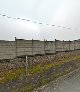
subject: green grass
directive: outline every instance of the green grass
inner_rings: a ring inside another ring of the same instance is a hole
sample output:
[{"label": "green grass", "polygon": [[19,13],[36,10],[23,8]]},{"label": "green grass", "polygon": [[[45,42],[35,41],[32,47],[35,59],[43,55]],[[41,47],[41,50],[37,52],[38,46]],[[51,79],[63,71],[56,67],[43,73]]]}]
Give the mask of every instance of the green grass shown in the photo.
[{"label": "green grass", "polygon": [[0,78],[0,84],[7,82],[11,80],[15,80],[19,78],[21,74],[22,75],[24,76],[25,74],[25,68],[19,68],[14,70],[9,70],[8,72],[3,74]]},{"label": "green grass", "polygon": [[[71,71],[65,71],[67,70],[64,71],[60,73],[56,73],[51,75],[50,79],[48,79],[43,76],[40,78],[38,82],[39,82],[39,86],[38,84],[37,88],[41,86],[45,85],[50,82],[56,79],[61,76],[63,76],[69,73]],[[31,85],[27,85],[23,86],[18,89],[14,89],[10,92],[32,92],[36,87],[37,86],[33,86],[31,83]]]},{"label": "green grass", "polygon": [[31,92],[34,88],[34,86],[32,85],[26,85],[28,86],[24,86],[19,89],[14,89],[10,92]]},{"label": "green grass", "polygon": [[[69,59],[64,59],[58,62],[50,63],[48,63],[43,65],[39,64],[41,65],[32,66],[31,68],[31,65],[28,69],[28,72],[30,76],[33,74],[39,74],[46,70],[50,69],[52,67],[60,67],[62,64],[70,62],[73,60],[73,62],[76,62],[76,60],[80,60],[80,56],[74,56],[76,57],[67,58]],[[58,77],[63,76],[71,72],[73,70],[63,70],[62,72],[54,73],[56,74],[51,74],[50,78],[48,80],[46,77],[42,76],[40,78],[38,82],[39,82],[39,85],[37,87],[47,84],[48,83],[56,79],[56,78],[60,78]],[[29,85],[22,86],[22,87],[18,89],[15,89],[11,92],[31,92],[35,87],[36,89],[36,86],[34,86],[31,84],[32,85],[27,86]],[[76,66],[79,67],[80,67],[80,63],[77,63]]]},{"label": "green grass", "polygon": [[[80,60],[80,56],[74,56],[76,57],[72,57],[68,59],[66,59],[66,58],[58,62],[50,63],[45,63],[43,66],[43,63],[35,66],[32,66],[28,67],[28,76],[31,76],[32,75],[41,73],[51,68],[51,67],[55,67],[53,68],[60,66],[65,63],[67,63],[73,60],[75,60],[73,62],[76,60]],[[20,74],[25,75],[26,71],[26,69],[24,68],[19,68],[17,69],[8,71],[7,73],[0,77],[0,83],[2,83],[6,82],[10,80],[14,80],[18,78],[20,77],[18,76],[22,75]]]},{"label": "green grass", "polygon": [[[29,66],[28,69],[28,76],[32,76],[32,75],[41,73],[51,68],[51,67],[55,67],[53,68],[63,65],[61,64],[67,63],[73,60],[79,60],[80,60],[80,56],[74,56],[76,57],[67,58],[66,60],[66,58],[60,61],[52,63],[46,63],[44,64],[42,63],[35,66]],[[20,77],[21,73],[23,75],[25,75],[26,71],[26,69],[24,68],[19,68],[17,69],[8,71],[8,72],[3,74],[0,78],[0,84],[3,83],[4,83],[10,80],[15,80]],[[73,61],[73,62],[74,62],[75,61]],[[78,66],[79,66],[79,65],[78,64]]]},{"label": "green grass", "polygon": [[44,64],[45,65],[39,64],[35,66],[30,67],[32,66],[30,66],[28,69],[28,73],[29,75],[36,74],[40,73],[49,69],[52,67],[54,67],[54,68],[62,65],[63,64],[67,63],[73,60],[75,60],[73,62],[76,60],[80,60],[80,56],[74,56],[76,57],[67,58],[66,60],[66,58],[62,60],[57,62]]},{"label": "green grass", "polygon": [[[54,68],[59,67],[64,64],[69,62],[73,62],[71,61],[76,62],[78,62],[75,60],[80,60],[80,56],[77,56],[73,57],[75,56],[71,57],[73,56],[69,57],[70,58],[67,57],[65,58],[55,62],[51,63],[41,63],[34,66],[29,66],[28,69],[28,77],[33,75],[36,74],[37,75],[41,73],[45,73],[43,72],[46,71],[53,67]],[[0,80],[0,84],[3,83],[5,83],[11,80],[17,80],[20,76],[21,75],[25,76],[26,72],[26,68],[22,67],[23,68],[19,68],[12,70],[11,70],[7,72],[2,75],[1,74]],[[45,77],[41,77],[39,81],[40,82],[40,86],[43,85],[44,85],[53,80],[54,80],[59,77],[69,73],[71,71],[67,70],[68,71],[62,70],[64,71],[60,73],[56,73],[52,75],[51,74],[51,79],[46,79]],[[36,87],[31,84],[28,85],[24,86],[19,89],[13,89],[13,91],[11,92],[29,92],[35,88]],[[75,66],[80,67],[80,63],[76,63],[78,64]]]}]

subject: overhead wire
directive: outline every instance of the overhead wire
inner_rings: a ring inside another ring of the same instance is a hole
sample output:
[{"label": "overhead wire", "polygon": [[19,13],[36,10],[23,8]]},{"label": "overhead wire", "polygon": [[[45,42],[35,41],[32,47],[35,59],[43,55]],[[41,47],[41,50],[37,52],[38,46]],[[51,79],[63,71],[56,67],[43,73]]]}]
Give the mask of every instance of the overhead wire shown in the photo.
[{"label": "overhead wire", "polygon": [[[35,21],[33,20],[22,18],[16,17],[18,18],[14,17],[8,16],[4,14],[0,14],[0,16],[10,18],[8,19],[12,18],[10,19],[14,19],[18,20],[16,19],[25,21],[29,22],[32,21],[30,22],[36,23],[42,25],[44,25],[44,23]],[[69,29],[73,30],[71,29],[73,28],[61,26],[59,24],[59,26],[51,24],[46,23],[45,25],[48,26],[60,28],[65,29],[71,30]],[[73,29],[74,30],[79,30],[77,29]]]}]

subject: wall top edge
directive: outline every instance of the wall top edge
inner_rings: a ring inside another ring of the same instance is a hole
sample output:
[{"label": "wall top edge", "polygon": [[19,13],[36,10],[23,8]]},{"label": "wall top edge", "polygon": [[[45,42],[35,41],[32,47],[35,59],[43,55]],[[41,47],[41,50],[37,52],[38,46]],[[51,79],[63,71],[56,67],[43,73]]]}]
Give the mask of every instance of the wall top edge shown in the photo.
[{"label": "wall top edge", "polygon": [[[38,40],[32,39],[33,40],[21,39],[15,39],[15,41],[7,40],[0,40],[0,42],[15,42],[16,40],[19,41],[33,41],[31,40],[35,41],[39,41],[44,42],[42,40]],[[74,41],[68,40],[69,41],[62,40],[64,41],[59,40],[55,40],[61,42],[65,41],[63,42],[67,42],[71,41],[69,42],[78,41],[79,43],[80,39],[76,40],[72,40]],[[46,42],[56,42],[54,41],[53,41],[43,40]]]}]

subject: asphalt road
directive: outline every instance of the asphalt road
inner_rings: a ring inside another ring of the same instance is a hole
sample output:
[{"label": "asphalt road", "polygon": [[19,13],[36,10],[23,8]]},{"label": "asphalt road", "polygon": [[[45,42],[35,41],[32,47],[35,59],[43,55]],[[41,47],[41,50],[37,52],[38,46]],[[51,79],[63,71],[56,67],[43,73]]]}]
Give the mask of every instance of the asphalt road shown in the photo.
[{"label": "asphalt road", "polygon": [[59,81],[58,83],[54,85],[52,82],[48,87],[47,87],[43,90],[40,92],[80,92],[80,71],[78,71],[78,72],[70,76],[69,77]]}]

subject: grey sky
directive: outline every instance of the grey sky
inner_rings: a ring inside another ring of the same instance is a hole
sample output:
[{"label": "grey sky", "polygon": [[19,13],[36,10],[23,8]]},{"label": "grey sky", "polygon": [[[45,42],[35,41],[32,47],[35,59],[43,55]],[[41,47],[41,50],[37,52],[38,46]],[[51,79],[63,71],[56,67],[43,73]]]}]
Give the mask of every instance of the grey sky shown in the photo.
[{"label": "grey sky", "polygon": [[[5,17],[1,17],[0,15],[0,39],[10,40],[14,40],[14,38],[15,36],[22,39],[39,39],[43,40],[44,38],[48,40],[54,40],[56,37],[56,39],[65,40],[69,40],[80,39],[80,0],[0,0],[0,13],[5,14],[12,17],[17,17],[29,19],[39,22],[43,22],[45,24],[41,26],[42,25],[35,24],[31,22],[29,22],[18,20],[8,19]],[[72,29],[72,30],[65,29],[54,27],[48,27],[44,25],[47,23],[57,25],[69,27],[73,28]],[[74,30],[74,29],[78,29],[79,30]]]}]

